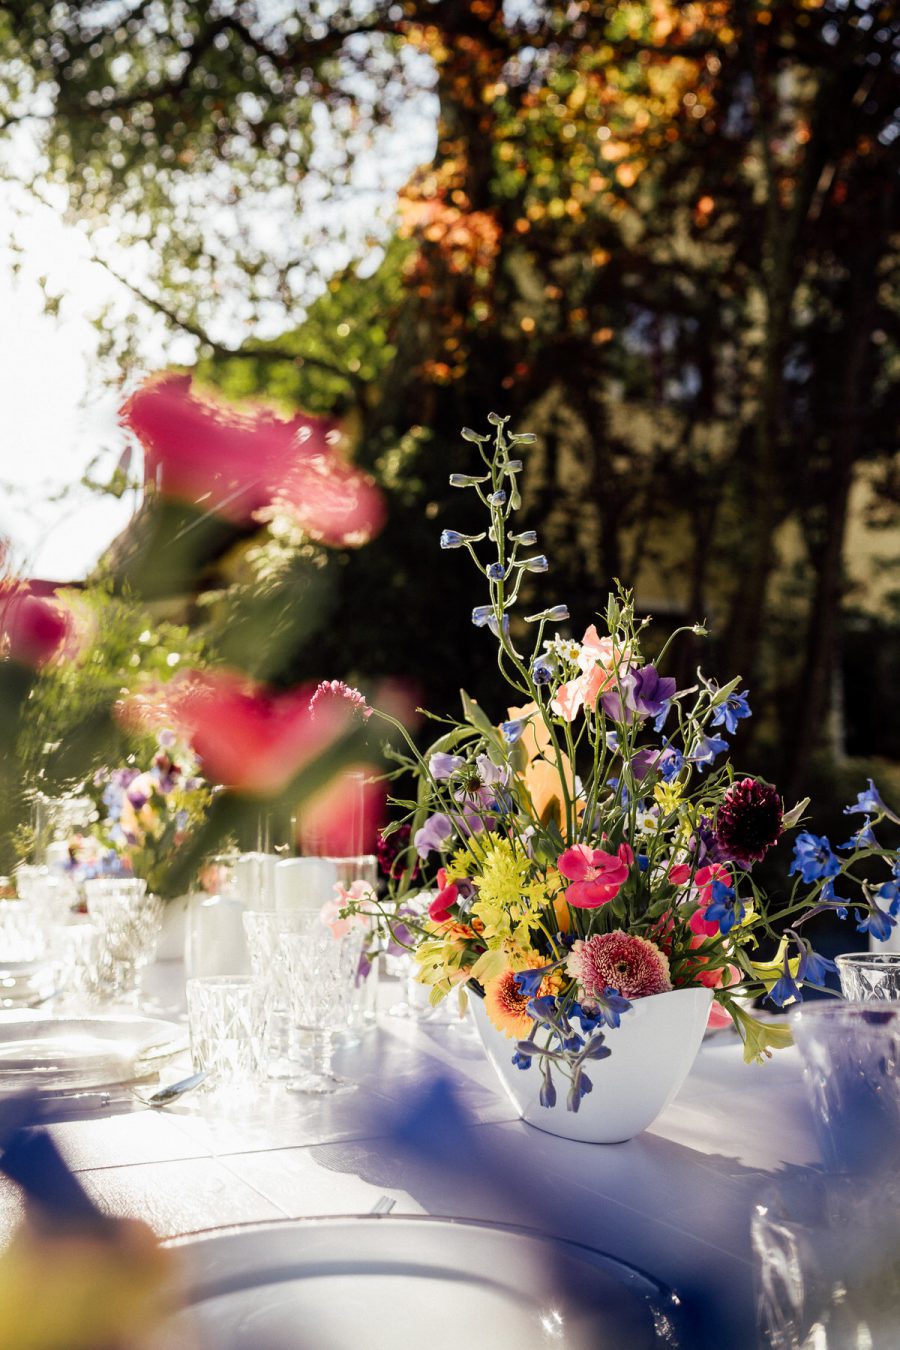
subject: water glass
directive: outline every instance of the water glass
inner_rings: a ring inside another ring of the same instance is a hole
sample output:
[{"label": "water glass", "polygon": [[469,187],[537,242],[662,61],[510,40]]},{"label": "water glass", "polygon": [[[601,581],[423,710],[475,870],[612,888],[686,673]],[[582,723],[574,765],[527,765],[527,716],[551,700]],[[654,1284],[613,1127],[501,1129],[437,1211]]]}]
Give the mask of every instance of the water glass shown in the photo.
[{"label": "water glass", "polygon": [[262,1050],[265,1034],[265,997],[263,984],[251,976],[210,976],[187,979],[186,986],[192,1061],[195,1072],[208,1074],[203,1090],[236,1088],[259,1082],[263,1078]]},{"label": "water glass", "polygon": [[835,958],[843,996],[846,1000],[858,1002],[871,1001],[889,1001],[900,1002],[900,953],[853,952],[839,955]]},{"label": "water glass", "polygon": [[281,931],[280,950],[289,987],[292,1025],[298,1033],[309,1032],[310,1068],[287,1082],[289,1090],[303,1093],[326,1094],[353,1089],[355,1085],[336,1076],[332,1070],[332,1057],[335,1032],[346,1025],[362,948],[363,934],[359,928],[352,928],[339,938],[317,916],[306,916],[305,922],[294,918],[289,931]]},{"label": "water glass", "polygon": [[146,881],[132,878],[98,878],[84,882],[89,916],[99,931],[108,960],[105,975],[108,981],[108,995],[128,1002],[136,1000],[139,971],[153,959],[162,921],[163,905],[157,896],[146,894]]},{"label": "water glass", "polygon": [[770,1350],[895,1350],[900,1343],[900,1208],[896,1186],[884,1188],[879,1181],[860,1185],[858,1178],[810,1176],[785,1178],[761,1198],[750,1221],[757,1295],[757,1322],[762,1344]]},{"label": "water glass", "polygon": [[284,922],[275,911],[249,911],[243,913],[243,922],[253,975],[264,988],[266,1032],[263,1054],[267,1075],[271,1078],[289,1077],[296,1070],[290,1059],[296,1058],[296,1046],[291,1046],[290,1001],[286,969],[280,953],[281,926]]},{"label": "water glass", "polygon": [[802,1006],[791,1014],[791,1028],[803,1062],[804,1079],[812,1106],[815,1129],[824,1161],[830,1172],[863,1176],[877,1172],[880,1178],[900,1177],[900,1004],[823,1001]]}]

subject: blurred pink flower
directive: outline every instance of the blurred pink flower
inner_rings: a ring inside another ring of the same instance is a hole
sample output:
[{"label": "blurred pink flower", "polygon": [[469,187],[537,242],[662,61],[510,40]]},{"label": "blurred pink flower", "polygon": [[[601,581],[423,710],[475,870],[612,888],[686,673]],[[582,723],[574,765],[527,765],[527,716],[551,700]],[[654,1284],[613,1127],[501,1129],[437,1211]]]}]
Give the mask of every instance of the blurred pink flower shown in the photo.
[{"label": "blurred pink flower", "polygon": [[340,459],[334,446],[341,436],[337,421],[299,413],[288,421],[261,407],[239,410],[220,401],[198,397],[192,390],[190,377],[167,374],[147,380],[125,404],[120,415],[144,446],[145,480],[154,483],[161,494],[183,500],[242,525],[288,513],[312,538],[330,545],[358,545],[367,541],[384,523],[384,502],[373,480]]},{"label": "blurred pink flower", "polygon": [[166,717],[199,757],[206,780],[249,794],[270,795],[284,789],[302,768],[324,752],[350,729],[352,710],[339,700],[332,700],[313,717],[310,710],[311,688],[307,686],[277,694],[231,670],[194,672],[169,686],[166,692]]},{"label": "blurred pink flower", "polygon": [[[378,912],[377,901],[371,886],[367,881],[358,880],[351,883],[348,889],[336,884],[336,896],[325,902],[320,912],[321,923],[330,928],[335,939],[343,937],[354,928],[362,928],[367,931],[371,928],[371,916]],[[357,902],[359,912],[344,918],[340,918],[340,910],[351,902]]]},{"label": "blurred pink flower", "polygon": [[635,858],[629,845],[622,843],[614,855],[582,844],[573,845],[559,856],[557,865],[561,874],[572,881],[564,894],[565,901],[576,908],[596,908],[614,899],[621,887],[627,879],[629,868]]},{"label": "blurred pink flower", "polygon": [[[304,852],[329,857],[351,857],[374,853],[377,835],[385,820],[386,786],[378,780],[379,770],[373,763],[356,763],[341,771],[319,792],[305,802],[298,816],[298,831]],[[349,720],[353,715],[352,707],[341,700],[329,700],[324,707],[336,710]],[[322,712],[316,708],[314,726],[318,727]]]},{"label": "blurred pink flower", "polygon": [[22,664],[38,668],[44,665],[61,651],[69,634],[70,620],[66,610],[55,600],[36,594],[29,582],[13,582],[0,589],[0,653]]}]

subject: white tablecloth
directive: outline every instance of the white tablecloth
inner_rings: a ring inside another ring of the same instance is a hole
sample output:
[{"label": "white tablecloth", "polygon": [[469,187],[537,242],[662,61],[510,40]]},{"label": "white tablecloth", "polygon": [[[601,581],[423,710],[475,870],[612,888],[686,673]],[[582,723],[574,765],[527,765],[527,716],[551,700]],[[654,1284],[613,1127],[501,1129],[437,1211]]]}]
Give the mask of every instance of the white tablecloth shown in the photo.
[{"label": "white tablecloth", "polygon": [[[360,1083],[359,1091],[329,1099],[301,1097],[273,1084],[263,1100],[211,1114],[196,1094],[160,1112],[123,1104],[52,1124],[51,1131],[87,1190],[108,1212],[142,1218],[162,1237],[241,1222],[313,1215],[366,1213],[384,1192],[396,1199],[396,1211],[522,1222],[588,1244],[642,1268],[678,1290],[693,1331],[689,1350],[742,1350],[756,1345],[750,1215],[771,1182],[819,1162],[795,1050],[783,1051],[764,1066],[744,1066],[736,1038],[725,1034],[708,1039],[677,1099],[646,1133],[623,1145],[587,1145],[551,1137],[518,1121],[474,1039],[456,1029],[383,1016],[357,1047],[339,1052],[338,1071]],[[439,1065],[448,1073],[482,1145],[498,1145],[523,1180],[515,1204],[506,1205],[496,1191],[413,1154],[372,1127],[392,1109],[400,1115]],[[181,967],[160,964],[151,974],[157,1012],[171,1014],[181,1002]],[[551,1188],[558,1203],[549,1226],[539,1204],[529,1210],[529,1177]],[[18,1192],[6,1183],[0,1189],[0,1221],[8,1231],[20,1211]],[[602,1090],[602,1062],[594,1069],[595,1091]]]}]

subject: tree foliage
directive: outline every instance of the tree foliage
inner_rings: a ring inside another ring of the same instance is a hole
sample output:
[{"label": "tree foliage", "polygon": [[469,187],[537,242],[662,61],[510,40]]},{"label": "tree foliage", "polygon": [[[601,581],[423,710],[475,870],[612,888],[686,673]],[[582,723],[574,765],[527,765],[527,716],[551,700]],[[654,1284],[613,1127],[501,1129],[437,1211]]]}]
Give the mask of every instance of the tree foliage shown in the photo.
[{"label": "tree foliage", "polygon": [[[633,0],[618,4],[457,0],[189,4],[181,0],[42,5],[2,3],[7,119],[42,118],[46,175],[66,184],[72,213],[129,231],[159,261],[152,300],[201,340],[205,369],[231,390],[344,413],[355,428],[358,456],[392,491],[393,516],[379,544],[331,561],[337,614],[294,665],[415,673],[437,699],[457,685],[461,663],[486,681],[488,657],[471,633],[452,563],[435,552],[440,526],[466,526],[445,486],[448,471],[466,468],[456,431],[496,407],[541,436],[531,468],[529,510],[542,528],[559,596],[587,623],[605,585],[621,574],[647,598],[710,620],[724,669],[763,674],[782,729],[791,727],[797,786],[826,719],[840,638],[848,500],[856,466],[866,458],[890,463],[898,409],[898,216],[900,23],[892,6],[873,0]],[[381,163],[405,123],[419,127],[432,102],[438,111],[435,149],[401,187],[393,229],[365,208],[365,164]],[[321,207],[351,195],[335,271],[333,219]],[[798,541],[789,592],[783,553],[786,526]],[[285,227],[264,229],[260,210]],[[686,677],[697,653],[682,651]],[[372,275],[373,247],[385,255]]]}]

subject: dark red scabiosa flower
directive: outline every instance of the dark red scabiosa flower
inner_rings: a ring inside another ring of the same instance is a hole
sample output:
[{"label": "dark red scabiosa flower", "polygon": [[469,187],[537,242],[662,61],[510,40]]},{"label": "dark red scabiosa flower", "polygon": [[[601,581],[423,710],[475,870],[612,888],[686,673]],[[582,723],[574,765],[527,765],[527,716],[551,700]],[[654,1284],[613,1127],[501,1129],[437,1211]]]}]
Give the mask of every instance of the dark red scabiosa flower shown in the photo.
[{"label": "dark red scabiosa flower", "polygon": [[[410,840],[411,828],[409,824],[403,824],[386,836],[382,831],[377,837],[376,852],[380,869],[385,877],[396,880],[403,876],[410,866],[408,854]],[[418,862],[413,860],[412,879],[418,874]]]},{"label": "dark red scabiosa flower", "polygon": [[715,840],[721,853],[746,867],[761,860],[769,849],[777,842],[782,830],[782,802],[775,787],[768,783],[750,778],[745,778],[734,783],[726,792],[717,814],[715,832]]}]

